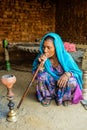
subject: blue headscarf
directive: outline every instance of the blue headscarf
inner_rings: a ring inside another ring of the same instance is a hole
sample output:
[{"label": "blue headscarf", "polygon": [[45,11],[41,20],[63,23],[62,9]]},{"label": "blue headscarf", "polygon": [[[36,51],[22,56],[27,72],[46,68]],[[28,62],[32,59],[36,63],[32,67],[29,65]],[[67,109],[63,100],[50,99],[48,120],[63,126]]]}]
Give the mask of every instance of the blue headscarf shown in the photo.
[{"label": "blue headscarf", "polygon": [[[40,45],[39,52],[40,52],[36,58],[33,63],[33,70],[32,68],[33,72],[37,67],[39,63],[38,61],[38,57],[42,54],[44,53],[43,50],[44,39],[49,36],[53,37],[54,39],[54,45],[56,53],[58,60],[65,72],[71,72],[73,73],[75,78],[76,78],[79,85],[80,85],[80,89],[82,89],[82,72],[79,68],[75,61],[73,59],[71,55],[65,50],[63,42],[60,36],[57,34],[53,32],[51,32],[47,34],[42,38]],[[44,64],[45,70],[50,74],[51,74],[57,81],[59,77],[58,76],[56,73],[57,72],[53,72],[50,70],[50,66],[52,66],[52,65],[49,59],[47,59]]]}]

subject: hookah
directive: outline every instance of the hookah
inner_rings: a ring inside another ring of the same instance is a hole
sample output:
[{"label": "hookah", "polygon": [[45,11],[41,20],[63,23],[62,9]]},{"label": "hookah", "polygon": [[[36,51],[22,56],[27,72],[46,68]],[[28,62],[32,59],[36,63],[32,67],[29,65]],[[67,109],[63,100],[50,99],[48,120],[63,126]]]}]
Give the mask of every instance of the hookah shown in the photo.
[{"label": "hookah", "polygon": [[14,93],[12,91],[13,84],[16,82],[16,77],[15,76],[10,74],[5,74],[7,75],[3,75],[1,78],[1,82],[6,86],[7,90],[7,100],[9,100],[8,106],[10,111],[8,112],[7,117],[7,121],[14,122],[18,121],[17,120],[16,116],[16,112],[14,110],[14,105],[13,101]]},{"label": "hookah", "polygon": [[13,101],[14,93],[12,91],[13,86],[16,82],[16,77],[15,76],[11,74],[7,74],[2,76],[1,79],[2,84],[4,84],[6,86],[7,90],[7,98],[9,101],[8,105],[9,109],[9,111],[7,115],[7,119],[6,117],[7,121],[12,122],[16,122],[17,120],[17,115],[16,117],[17,112],[21,105],[24,99],[28,92],[30,87],[34,81],[37,74],[40,69],[44,63],[44,61],[42,61],[39,65],[31,80],[26,89],[18,105],[17,106],[16,110],[14,110],[14,107],[15,105]]}]

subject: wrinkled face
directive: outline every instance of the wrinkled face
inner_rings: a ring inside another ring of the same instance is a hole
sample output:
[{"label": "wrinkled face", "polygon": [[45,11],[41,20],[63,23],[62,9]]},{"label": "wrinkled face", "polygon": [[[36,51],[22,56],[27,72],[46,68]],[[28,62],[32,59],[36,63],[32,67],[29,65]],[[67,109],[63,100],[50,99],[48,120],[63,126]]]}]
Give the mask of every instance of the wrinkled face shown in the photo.
[{"label": "wrinkled face", "polygon": [[52,40],[51,39],[47,39],[46,41],[45,39],[43,46],[43,50],[47,57],[50,58],[54,56],[55,54],[55,48]]}]

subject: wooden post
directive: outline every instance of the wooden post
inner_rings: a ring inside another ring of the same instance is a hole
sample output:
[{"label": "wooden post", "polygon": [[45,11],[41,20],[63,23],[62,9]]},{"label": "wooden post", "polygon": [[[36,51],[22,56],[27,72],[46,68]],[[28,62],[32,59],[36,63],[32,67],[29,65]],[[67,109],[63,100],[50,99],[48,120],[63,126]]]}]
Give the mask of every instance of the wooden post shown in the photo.
[{"label": "wooden post", "polygon": [[87,70],[84,70],[83,73],[83,96],[84,100],[87,100]]}]

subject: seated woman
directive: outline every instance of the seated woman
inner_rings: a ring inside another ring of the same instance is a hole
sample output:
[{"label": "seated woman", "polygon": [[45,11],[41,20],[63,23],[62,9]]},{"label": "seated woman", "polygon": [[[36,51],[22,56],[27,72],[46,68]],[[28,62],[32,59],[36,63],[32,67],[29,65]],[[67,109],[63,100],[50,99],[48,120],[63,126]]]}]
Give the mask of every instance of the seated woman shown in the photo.
[{"label": "seated woman", "polygon": [[75,103],[73,104],[79,103],[79,102],[82,98],[82,72],[77,65],[70,54],[65,50],[63,42],[61,38],[58,34],[52,32],[47,34],[42,38],[40,45],[40,51],[38,55],[35,59],[33,63],[33,69],[32,67],[33,75],[37,69],[37,68],[40,63],[40,62],[44,63],[41,67],[36,77],[37,84],[36,87],[36,93],[38,100],[39,101],[40,101],[42,105],[46,106],[49,105],[52,99],[55,99],[55,101],[57,105],[62,105],[60,104],[66,105],[69,103]]}]

